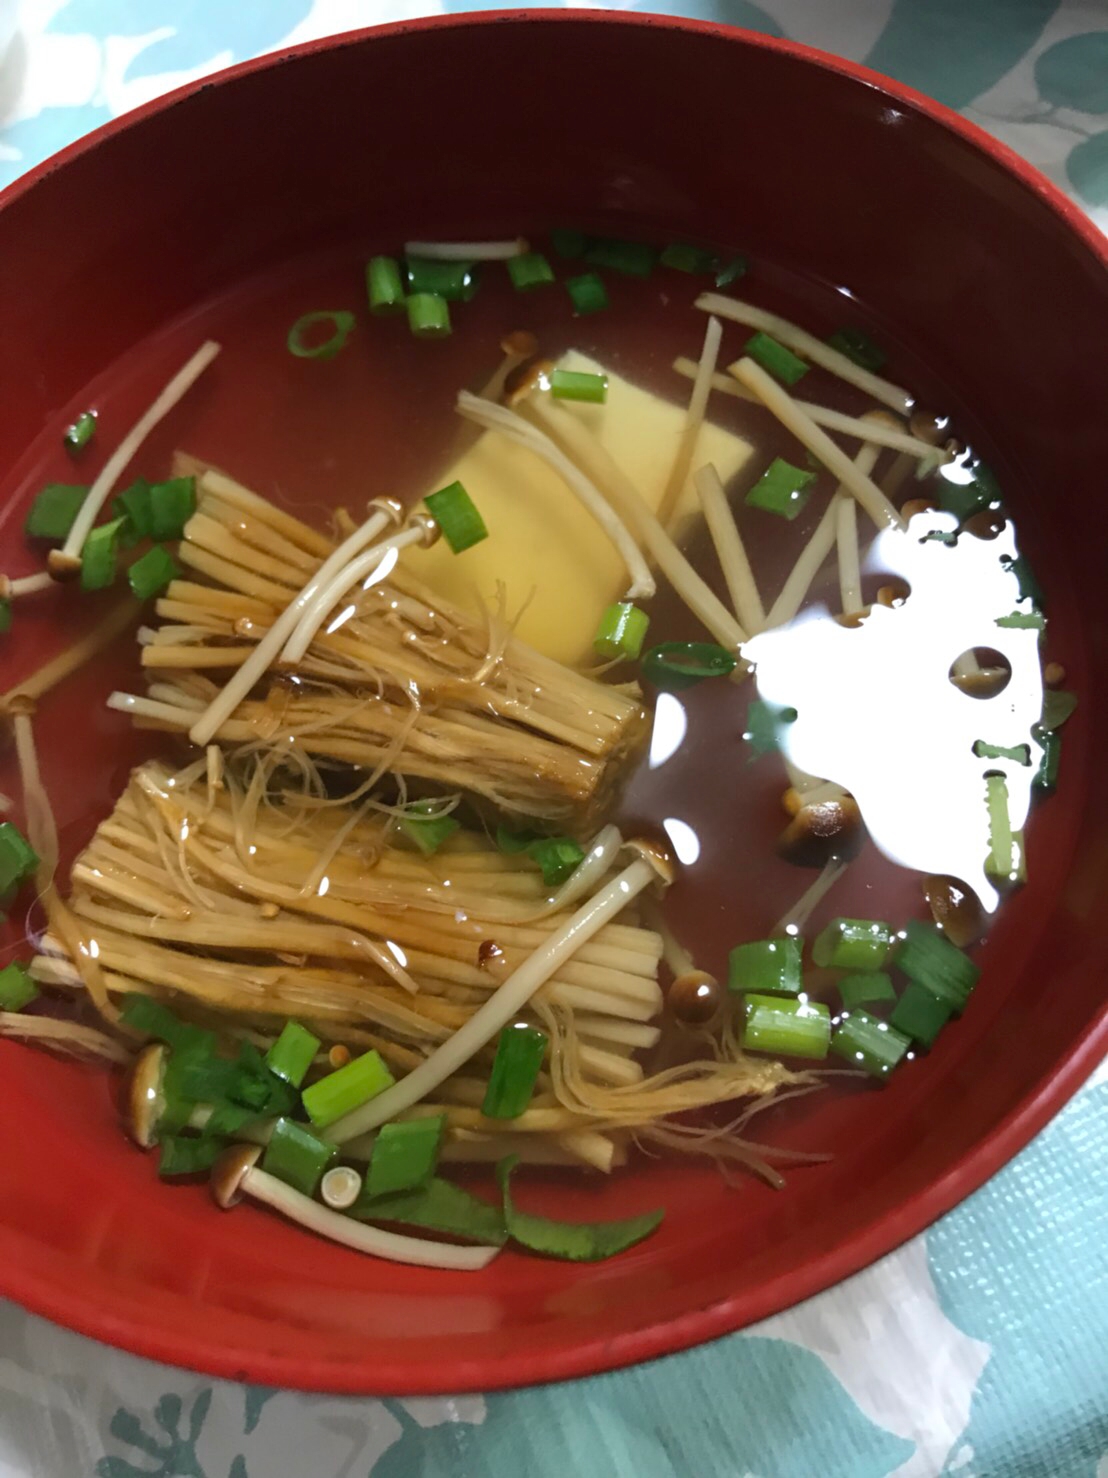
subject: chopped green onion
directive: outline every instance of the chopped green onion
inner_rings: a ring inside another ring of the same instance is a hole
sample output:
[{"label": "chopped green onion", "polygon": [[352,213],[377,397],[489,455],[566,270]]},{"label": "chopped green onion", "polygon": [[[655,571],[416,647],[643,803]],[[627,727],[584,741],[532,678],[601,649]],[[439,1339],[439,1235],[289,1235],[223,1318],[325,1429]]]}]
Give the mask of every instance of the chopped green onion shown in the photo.
[{"label": "chopped green onion", "polygon": [[1012,829],[1009,811],[1009,799],[1006,777],[1001,774],[989,774],[985,776],[989,827],[989,853],[985,863],[985,874],[996,881],[1009,882],[1025,881],[1023,851],[1018,834]]},{"label": "chopped green onion", "polygon": [[784,727],[796,721],[799,712],[794,708],[773,704],[761,699],[753,699],[748,706],[746,724],[743,739],[750,744],[757,754],[765,754],[779,751],[781,747],[781,738]]},{"label": "chopped green onion", "polygon": [[662,691],[679,691],[692,686],[706,679],[727,676],[735,669],[737,658],[721,646],[713,643],[692,641],[662,643],[648,650],[642,660],[642,672],[647,681]]},{"label": "chopped green onion", "polygon": [[304,1089],[302,1095],[305,1110],[316,1127],[326,1127],[376,1096],[395,1082],[392,1074],[376,1050],[370,1050]]},{"label": "chopped green onion", "polygon": [[715,287],[720,288],[728,287],[745,275],[748,269],[748,260],[741,255],[735,255],[717,270],[715,278]]},{"label": "chopped green onion", "polygon": [[95,528],[89,534],[81,551],[80,587],[87,592],[106,588],[113,584],[116,576],[119,536],[126,520],[120,518]]},{"label": "chopped green onion", "polygon": [[1038,608],[1044,605],[1044,594],[1026,556],[1020,555],[1014,559],[1002,558],[1002,563],[1016,578],[1018,586],[1018,599],[1029,600],[1034,607]]},{"label": "chopped green onion", "polygon": [[408,292],[411,296],[436,298],[448,301],[469,301],[475,295],[478,285],[476,270],[472,262],[408,257],[405,262]]},{"label": "chopped green onion", "polygon": [[560,257],[568,259],[576,259],[583,256],[588,244],[588,240],[585,234],[575,229],[557,228],[550,232],[551,242],[555,251]]},{"label": "chopped green onion", "polygon": [[785,999],[769,995],[748,994],[745,998],[746,1017],[741,1039],[742,1050],[822,1060],[827,1054],[831,1038],[831,1019],[827,1004],[799,999]]},{"label": "chopped green onion", "polygon": [[572,301],[575,313],[584,316],[607,308],[609,304],[608,296],[603,281],[596,273],[587,273],[565,279],[565,285]]},{"label": "chopped green onion", "polygon": [[158,1174],[162,1179],[199,1174],[210,1170],[225,1147],[224,1141],[208,1136],[202,1137],[168,1134],[160,1138]]},{"label": "chopped green onion", "polygon": [[66,430],[63,436],[63,443],[67,451],[74,455],[78,454],[94,437],[96,429],[96,416],[94,412],[85,411],[79,414],[75,420]]},{"label": "chopped green onion", "polygon": [[435,1177],[419,1189],[376,1198],[370,1195],[366,1186],[347,1214],[358,1220],[390,1222],[423,1228],[481,1243],[501,1245],[508,1239],[501,1209],[480,1200],[451,1182]]},{"label": "chopped green onion", "polygon": [[550,376],[550,393],[555,398],[594,403],[604,403],[607,398],[608,380],[606,375],[602,374],[555,369]]},{"label": "chopped green onion", "polygon": [[196,481],[194,476],[186,476],[152,485],[149,490],[150,502],[150,536],[157,542],[181,539],[186,524],[196,510]]},{"label": "chopped green onion", "polygon": [[965,1006],[980,974],[978,966],[961,950],[944,937],[933,925],[913,920],[904,925],[904,938],[897,948],[894,958],[896,965],[906,975],[952,1005],[958,1012]]},{"label": "chopped green onion", "polygon": [[506,264],[510,279],[516,291],[527,291],[555,282],[555,274],[546,256],[537,252],[529,252],[507,259]]},{"label": "chopped green onion", "polygon": [[918,983],[910,982],[898,1001],[889,1018],[890,1026],[928,1048],[932,1046],[940,1031],[949,1019],[953,1009],[950,1002],[940,998]]},{"label": "chopped green onion", "polygon": [[12,621],[12,615],[11,600],[4,598],[0,598],[0,634],[4,634],[10,630]]},{"label": "chopped green onion", "polygon": [[603,614],[593,640],[593,648],[600,657],[611,660],[617,659],[634,660],[640,655],[644,639],[649,626],[649,616],[631,602],[621,602],[609,606]]},{"label": "chopped green onion", "polygon": [[649,1236],[663,1220],[664,1211],[658,1210],[620,1221],[596,1223],[569,1223],[519,1211],[515,1208],[510,1191],[511,1176],[518,1161],[516,1156],[509,1156],[497,1166],[497,1177],[503,1197],[503,1218],[509,1237],[529,1250],[547,1256],[573,1262],[595,1262],[614,1256]]},{"label": "chopped green onion", "polygon": [[1046,619],[1041,611],[1033,611],[1028,613],[1016,612],[996,619],[995,623],[998,627],[1008,629],[1035,629],[1041,632],[1045,629]]},{"label": "chopped green onion", "polygon": [[39,990],[21,963],[13,961],[0,970],[0,1010],[7,1012],[19,1012],[39,996]]},{"label": "chopped green onion", "polygon": [[889,975],[882,971],[865,971],[867,972],[845,975],[838,982],[837,987],[844,1009],[851,1010],[865,1004],[895,999],[895,992]]},{"label": "chopped green onion", "polygon": [[[355,325],[355,318],[352,312],[344,310],[319,310],[302,315],[289,329],[286,342],[289,353],[301,358],[328,360],[336,356],[344,346]],[[332,333],[321,342],[313,342],[317,336],[310,332],[320,324],[331,324]]]},{"label": "chopped green onion", "polygon": [[518,1022],[502,1028],[481,1111],[487,1118],[514,1119],[525,1111],[532,1097],[548,1044],[546,1033]]},{"label": "chopped green onion", "polygon": [[386,256],[373,256],[365,267],[366,292],[371,313],[379,316],[403,312],[405,308],[405,294],[399,266],[396,259]]},{"label": "chopped green onion", "polygon": [[13,822],[0,822],[0,896],[6,895],[15,889],[34,874],[40,860],[34,849]]},{"label": "chopped green onion", "polygon": [[1025,744],[1011,747],[998,746],[981,740],[976,740],[973,745],[973,754],[979,758],[988,759],[1004,758],[1025,766],[1031,763],[1029,745]]},{"label": "chopped green onion", "polygon": [[253,1109],[258,1115],[271,1118],[289,1114],[299,1105],[299,1095],[291,1085],[271,1072],[267,1066],[261,1053],[252,1042],[246,1041],[240,1043],[234,1066],[237,1074],[227,1095],[235,1102]]},{"label": "chopped green onion", "polygon": [[307,1196],[312,1196],[324,1171],[337,1154],[337,1146],[324,1142],[309,1127],[286,1116],[280,1116],[272,1125],[261,1165],[262,1169]]},{"label": "chopped green onion", "polygon": [[440,1115],[384,1124],[378,1131],[374,1143],[366,1181],[366,1189],[372,1198],[425,1187],[434,1174],[446,1121],[444,1113]]},{"label": "chopped green onion", "polygon": [[875,373],[881,370],[886,361],[886,355],[863,330],[851,327],[844,327],[829,336],[826,342],[831,347],[865,370]]},{"label": "chopped green onion", "polygon": [[131,565],[127,572],[128,581],[135,596],[141,601],[159,593],[182,574],[181,568],[171,554],[161,545],[155,545]]},{"label": "chopped green onion", "polygon": [[800,937],[787,936],[746,943],[730,949],[728,960],[728,988],[733,992],[796,996],[803,990],[802,957],[804,942]]},{"label": "chopped green onion", "polygon": [[765,510],[793,521],[806,504],[810,496],[809,487],[816,480],[817,472],[799,469],[782,458],[775,458],[761,477],[746,494],[745,501],[748,506]]},{"label": "chopped green onion", "polygon": [[584,859],[584,852],[577,842],[570,837],[547,837],[533,842],[527,847],[527,853],[541,868],[544,885],[548,887],[557,887],[571,875]]},{"label": "chopped green onion", "polygon": [[129,527],[126,533],[131,542],[152,536],[153,526],[153,516],[151,486],[146,479],[140,478],[113,498],[112,513],[118,518],[125,518]]},{"label": "chopped green onion", "polygon": [[584,253],[585,260],[592,266],[605,268],[639,278],[649,277],[658,259],[658,251],[646,243],[625,240],[601,238],[589,244]]},{"label": "chopped green onion", "polygon": [[321,1045],[321,1041],[296,1020],[290,1019],[285,1022],[279,1036],[266,1052],[264,1062],[269,1071],[295,1088],[299,1088]]},{"label": "chopped green onion", "polygon": [[488,531],[478,510],[461,482],[456,481],[446,487],[426,497],[424,502],[441,529],[443,536],[454,553],[460,553],[488,537]]},{"label": "chopped green onion", "polygon": [[795,384],[808,373],[810,366],[786,347],[760,330],[749,338],[744,346],[744,352],[770,374],[787,386]]},{"label": "chopped green onion", "polygon": [[843,1018],[831,1037],[830,1050],[853,1066],[859,1066],[872,1076],[883,1079],[897,1066],[909,1049],[910,1039],[890,1025],[861,1010],[854,1010]]},{"label": "chopped green onion", "polygon": [[398,829],[409,839],[414,842],[420,851],[426,855],[433,854],[452,835],[460,829],[460,824],[452,815],[440,813],[437,801],[421,801],[409,805],[403,815],[397,818]]},{"label": "chopped green onion", "polygon": [[508,855],[513,855],[525,852],[536,842],[545,839],[541,833],[529,829],[514,831],[501,824],[497,827],[496,839],[497,847],[502,852]]},{"label": "chopped green onion", "polygon": [[274,1176],[306,1196],[313,1196],[324,1171],[337,1154],[336,1146],[324,1143],[305,1126],[283,1116],[274,1123],[261,1165],[262,1170]]},{"label": "chopped green onion", "polygon": [[1066,723],[1076,709],[1078,701],[1076,695],[1066,690],[1047,690],[1044,694],[1041,719],[1041,728],[1050,731],[1056,731]]},{"label": "chopped green onion", "polygon": [[956,532],[947,530],[932,530],[924,534],[920,542],[937,542],[949,547],[955,547],[958,541]]},{"label": "chopped green onion", "polygon": [[25,521],[24,532],[28,538],[61,542],[65,540],[89,491],[88,487],[49,483],[39,492],[34,501]]},{"label": "chopped green onion", "polygon": [[1062,744],[1062,735],[1054,731],[1035,726],[1032,731],[1033,737],[1042,752],[1032,784],[1037,790],[1048,792],[1053,791],[1057,784]]},{"label": "chopped green onion", "polygon": [[415,338],[432,339],[448,336],[451,332],[449,306],[446,299],[436,294],[421,293],[410,295],[405,303],[410,331]]},{"label": "chopped green onion", "polygon": [[886,923],[879,921],[840,917],[831,921],[814,940],[812,953],[814,962],[819,966],[856,971],[876,970],[885,962],[893,937],[893,932]]},{"label": "chopped green onion", "polygon": [[153,997],[138,993],[129,993],[124,999],[121,1014],[122,1023],[138,1032],[161,1041],[174,1052],[194,1052],[202,1050],[214,1054],[217,1041],[213,1033],[182,1021],[161,1002]]},{"label": "chopped green onion", "polygon": [[661,253],[660,261],[663,266],[690,274],[705,274],[713,272],[718,264],[718,258],[712,253],[696,247],[680,243],[675,243],[666,247]]}]

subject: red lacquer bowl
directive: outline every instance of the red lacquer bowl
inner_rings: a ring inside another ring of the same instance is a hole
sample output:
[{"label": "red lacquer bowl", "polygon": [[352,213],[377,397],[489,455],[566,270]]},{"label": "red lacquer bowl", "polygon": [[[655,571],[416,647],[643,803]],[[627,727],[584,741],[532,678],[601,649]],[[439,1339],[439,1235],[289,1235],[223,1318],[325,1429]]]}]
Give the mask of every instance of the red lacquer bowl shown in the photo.
[{"label": "red lacquer bowl", "polygon": [[[152,1357],[269,1385],[407,1394],[496,1387],[583,1374],[670,1352],[766,1316],[865,1265],[955,1205],[1024,1145],[1075,1089],[1108,1046],[1104,899],[1108,894],[1108,778],[1103,694],[1108,690],[1108,623],[1103,595],[1108,509],[1102,486],[1108,461],[1108,300],[1104,242],[1079,213],[1019,159],[942,109],[862,70],[774,41],[668,19],[558,12],[490,15],[396,26],[310,45],[189,87],[95,134],[23,179],[0,204],[0,459],[9,469],[105,365],[248,274],[332,241],[505,233],[521,219],[602,225],[619,234],[728,243],[856,292],[991,431],[1003,473],[1030,490],[1040,573],[1058,608],[1070,679],[1084,697],[1068,735],[1061,791],[1042,815],[1032,884],[987,944],[984,981],[967,1016],[930,1058],[873,1093],[831,1099],[818,1117],[818,1140],[835,1158],[791,1177],[785,1192],[729,1192],[711,1172],[650,1165],[582,1198],[602,1217],[668,1204],[661,1234],[613,1263],[585,1270],[508,1255],[478,1277],[429,1273],[361,1260],[248,1209],[221,1217],[200,1188],[169,1191],[117,1134],[100,1076],[0,1043],[0,1292],[57,1321]],[[69,762],[80,763],[80,683],[73,691]]]}]

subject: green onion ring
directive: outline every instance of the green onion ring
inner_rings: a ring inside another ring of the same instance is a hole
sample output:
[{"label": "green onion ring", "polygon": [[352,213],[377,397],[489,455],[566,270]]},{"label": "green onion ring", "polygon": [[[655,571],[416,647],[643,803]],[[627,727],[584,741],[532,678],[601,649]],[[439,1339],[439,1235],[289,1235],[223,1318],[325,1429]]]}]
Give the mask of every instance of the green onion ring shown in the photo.
[{"label": "green onion ring", "polygon": [[[290,353],[297,357],[312,359],[331,359],[341,351],[355,325],[354,313],[344,310],[320,310],[305,314],[292,325],[287,335],[287,347]],[[319,344],[311,346],[305,342],[306,336],[316,324],[331,322],[335,328],[330,338]]]}]

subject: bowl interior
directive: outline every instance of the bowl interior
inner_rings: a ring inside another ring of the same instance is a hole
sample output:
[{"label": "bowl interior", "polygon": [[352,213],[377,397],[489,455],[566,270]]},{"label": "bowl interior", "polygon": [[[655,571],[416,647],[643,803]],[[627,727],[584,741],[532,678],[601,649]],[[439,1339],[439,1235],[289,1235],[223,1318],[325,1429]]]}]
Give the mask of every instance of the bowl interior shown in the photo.
[{"label": "bowl interior", "polygon": [[[894,1079],[879,1100],[859,1094],[831,1101],[818,1117],[818,1144],[835,1158],[791,1178],[787,1191],[728,1190],[711,1171],[652,1164],[578,1197],[601,1217],[669,1206],[661,1235],[608,1265],[584,1269],[507,1257],[475,1279],[363,1262],[249,1210],[220,1218],[200,1188],[170,1192],[118,1135],[102,1076],[0,1043],[0,1101],[7,1123],[26,1125],[0,1155],[0,1290],[70,1325],[156,1357],[269,1384],[406,1392],[483,1388],[580,1373],[677,1348],[777,1310],[889,1249],[979,1184],[1047,1118],[1103,1051],[1105,932],[1097,911],[1108,870],[1108,774],[1088,762],[1104,732],[1098,693],[1108,688],[1108,625],[1099,591],[1108,509],[1097,489],[1107,461],[1104,256],[1043,185],[877,80],[760,40],[670,21],[533,12],[390,28],[248,67],[149,110],[11,192],[0,212],[0,260],[19,291],[0,295],[6,414],[0,422],[0,461],[16,489],[28,473],[31,441],[108,365],[253,274],[319,248],[422,236],[483,236],[568,223],[619,234],[730,245],[853,294],[917,356],[920,397],[949,386],[1035,533],[1036,563],[1083,707],[1069,731],[1061,789],[1038,826],[1032,883],[989,940],[974,1008],[920,1070]],[[77,681],[47,703],[47,764],[75,773],[74,725],[97,699]],[[249,481],[249,427],[238,466]]]}]

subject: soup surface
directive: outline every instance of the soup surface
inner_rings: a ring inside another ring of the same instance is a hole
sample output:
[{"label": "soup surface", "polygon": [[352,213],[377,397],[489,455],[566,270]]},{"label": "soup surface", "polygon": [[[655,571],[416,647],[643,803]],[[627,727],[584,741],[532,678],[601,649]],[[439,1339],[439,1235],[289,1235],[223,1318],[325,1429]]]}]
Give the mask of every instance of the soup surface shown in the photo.
[{"label": "soup surface", "polygon": [[[753,679],[711,679],[675,692],[646,691],[653,731],[610,816],[625,833],[665,837],[679,867],[664,904],[666,926],[697,967],[724,981],[734,946],[768,937],[818,875],[781,855],[778,841],[790,818],[786,793],[813,776],[855,796],[870,833],[803,925],[809,939],[834,917],[887,920],[894,929],[928,915],[920,875],[948,873],[975,887],[989,913],[1000,903],[982,869],[990,838],[985,772],[1004,774],[1012,829],[1022,833],[1038,757],[1030,738],[1043,704],[1042,661],[1051,656],[1033,623],[996,627],[997,619],[1033,610],[1006,561],[1022,553],[1009,513],[1021,490],[1005,487],[1003,511],[955,538],[956,516],[923,512],[908,533],[876,533],[860,510],[862,622],[843,623],[835,551],[818,568],[799,619],[750,643]],[[176,448],[218,467],[315,528],[329,531],[337,508],[360,522],[369,498],[394,497],[410,505],[448,481],[474,447],[454,409],[459,388],[478,389],[495,369],[506,333],[531,331],[543,361],[582,355],[609,375],[612,393],[606,407],[572,407],[657,495],[668,477],[692,382],[673,368],[678,357],[698,358],[706,317],[693,303],[713,280],[659,266],[644,280],[606,271],[607,309],[578,317],[561,281],[524,294],[514,291],[501,263],[483,263],[474,299],[452,304],[452,336],[423,342],[410,335],[404,316],[377,319],[365,313],[361,261],[349,252],[294,262],[209,303],[112,366],[39,435],[0,485],[0,568],[15,577],[40,567],[21,530],[28,506],[45,482],[88,482],[156,392],[205,337],[224,346],[215,364],[144,445],[126,476],[166,477]],[[104,706],[112,691],[144,691],[132,629],[41,700],[35,727],[43,772],[62,836],[62,872],[114,805],[134,764],[154,756],[183,762],[187,748]],[[767,610],[822,519],[837,482],[764,407],[717,391],[710,396],[696,468],[710,446]],[[621,591],[593,590],[556,538],[543,550],[540,506],[528,508],[528,487],[503,488],[526,510],[507,533],[491,518],[472,593],[476,609],[502,602],[524,637],[560,657],[590,596],[602,611]],[[727,291],[825,337],[845,324],[867,328],[889,354],[882,373],[911,388],[919,366],[838,292],[758,263]],[[3,649],[3,689],[10,690],[110,607],[119,593],[84,595],[68,586],[17,602]],[[952,464],[919,480],[895,450],[882,451],[872,474],[898,507],[908,499],[942,500],[943,481],[969,481],[979,430],[960,406],[934,405],[955,415],[941,436],[959,438]],[[746,504],[745,494],[775,457],[816,473],[799,515],[788,519]],[[298,358],[285,348],[290,326],[306,312],[354,309],[356,328],[333,359]],[[694,496],[686,489],[674,528],[681,548],[725,604],[729,593]],[[649,644],[706,640],[704,630],[663,579],[650,606]],[[815,365],[794,395],[855,417],[874,407],[862,392]],[[62,447],[61,430],[84,410],[96,411],[96,438],[76,459]],[[39,928],[23,897],[5,926],[4,954],[21,951]],[[655,1061],[664,1065],[700,1050],[668,1013]],[[986,667],[1008,676],[1002,691],[977,701],[950,680]],[[751,330],[725,321],[718,370],[739,359]],[[764,1137],[803,1145],[806,1133],[775,1107]],[[839,1011],[834,976],[814,971],[806,987]],[[416,550],[405,565],[434,586],[433,562]],[[14,760],[4,755],[0,791],[19,796]],[[975,753],[974,744],[1012,750],[1028,745],[1027,758]],[[450,573],[455,597],[467,584],[465,552]],[[481,509],[480,455],[465,485]],[[766,701],[785,716],[762,735]],[[606,557],[590,545],[578,550],[582,567]],[[1034,822],[1027,828],[1027,866],[1035,868]],[[560,278],[584,269],[551,256]],[[850,1077],[835,1092],[875,1091]],[[630,681],[637,672],[624,664],[608,680]]]}]

